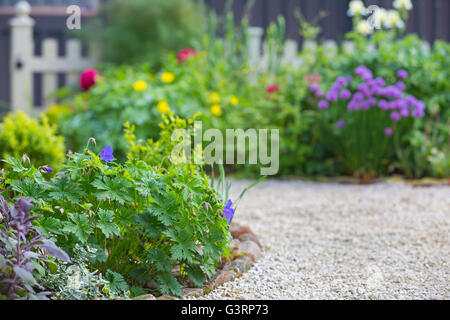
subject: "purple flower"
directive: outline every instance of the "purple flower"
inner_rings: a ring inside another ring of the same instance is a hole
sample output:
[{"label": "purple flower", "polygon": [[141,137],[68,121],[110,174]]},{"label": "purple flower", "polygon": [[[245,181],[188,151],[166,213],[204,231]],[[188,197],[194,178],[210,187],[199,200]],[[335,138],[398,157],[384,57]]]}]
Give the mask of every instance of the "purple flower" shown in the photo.
[{"label": "purple flower", "polygon": [[106,162],[108,163],[113,161],[114,159],[113,150],[111,146],[107,145],[100,153],[100,157]]},{"label": "purple flower", "polygon": [[341,119],[337,121],[336,126],[339,128],[343,128],[345,125],[346,124],[344,120],[342,119]]},{"label": "purple flower", "polygon": [[345,89],[341,91],[340,94],[340,98],[346,100],[350,98],[351,96],[351,92],[347,89]]},{"label": "purple flower", "polygon": [[356,75],[361,76],[368,71],[371,71],[364,66],[362,65],[360,66],[359,66],[355,69],[355,73]]},{"label": "purple flower", "polygon": [[385,80],[383,78],[379,77],[375,79],[374,78],[374,82],[379,86],[384,86],[385,84]]},{"label": "purple flower", "polygon": [[368,85],[364,83],[362,83],[358,85],[358,89],[365,97],[369,97],[370,95],[370,91]]},{"label": "purple flower", "polygon": [[329,91],[326,96],[326,99],[332,102],[334,102],[338,100],[338,92],[339,88],[333,86]]},{"label": "purple flower", "polygon": [[398,71],[397,74],[398,78],[403,79],[409,78],[408,77],[408,72],[406,70],[402,69]]},{"label": "purple flower", "polygon": [[366,101],[361,102],[360,107],[361,110],[368,110],[370,107],[370,101],[368,100],[364,100]]},{"label": "purple flower", "polygon": [[340,76],[336,79],[335,83],[336,87],[341,87],[346,85],[347,84],[347,80],[344,76]]},{"label": "purple flower", "polygon": [[53,169],[49,166],[44,166],[41,168],[47,172],[53,172]]},{"label": "purple flower", "polygon": [[400,81],[396,83],[395,86],[397,88],[401,91],[405,90],[406,86],[405,85],[402,81]]},{"label": "purple flower", "polygon": [[392,112],[390,116],[390,117],[392,120],[397,122],[398,121],[401,119],[401,115],[397,112]]},{"label": "purple flower", "polygon": [[393,130],[390,128],[386,128],[384,132],[385,135],[387,136],[391,136],[393,134]]},{"label": "purple flower", "polygon": [[406,108],[402,108],[400,111],[401,116],[404,118],[408,117],[410,115],[410,111]]},{"label": "purple flower", "polygon": [[358,92],[356,92],[353,97],[353,100],[356,102],[361,102],[359,101],[363,100],[364,97],[362,93]]},{"label": "purple flower", "polygon": [[224,209],[225,217],[228,223],[231,224],[232,218],[234,217],[235,211],[232,207],[232,201],[230,200],[229,199]]},{"label": "purple flower", "polygon": [[318,104],[318,108],[321,109],[327,109],[329,107],[329,103],[325,100],[321,100]]},{"label": "purple flower", "polygon": [[380,100],[378,105],[380,109],[387,110],[389,107],[388,102],[385,100]]},{"label": "purple flower", "polygon": [[353,111],[357,110],[358,108],[358,106],[359,102],[354,99],[348,103],[347,108],[348,110]]},{"label": "purple flower", "polygon": [[316,83],[312,83],[314,84],[311,84],[310,89],[311,91],[317,93],[320,89],[320,85]]}]

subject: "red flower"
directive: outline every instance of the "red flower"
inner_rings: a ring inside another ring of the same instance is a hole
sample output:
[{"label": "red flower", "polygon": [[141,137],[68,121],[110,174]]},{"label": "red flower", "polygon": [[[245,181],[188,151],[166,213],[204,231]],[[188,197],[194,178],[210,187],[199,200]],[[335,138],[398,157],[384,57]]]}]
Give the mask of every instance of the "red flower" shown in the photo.
[{"label": "red flower", "polygon": [[96,78],[97,78],[99,74],[97,70],[93,69],[87,69],[81,73],[79,81],[80,88],[85,91],[89,90],[92,86],[96,84]]},{"label": "red flower", "polygon": [[273,93],[279,92],[280,88],[277,84],[275,84],[267,86],[266,91],[266,92],[270,94]]},{"label": "red flower", "polygon": [[197,53],[194,49],[190,48],[188,48],[181,50],[177,55],[177,59],[179,63],[183,63],[185,62],[191,57],[195,56]]},{"label": "red flower", "polygon": [[322,79],[320,75],[316,73],[311,73],[306,75],[306,80],[310,85],[314,83],[320,83]]}]

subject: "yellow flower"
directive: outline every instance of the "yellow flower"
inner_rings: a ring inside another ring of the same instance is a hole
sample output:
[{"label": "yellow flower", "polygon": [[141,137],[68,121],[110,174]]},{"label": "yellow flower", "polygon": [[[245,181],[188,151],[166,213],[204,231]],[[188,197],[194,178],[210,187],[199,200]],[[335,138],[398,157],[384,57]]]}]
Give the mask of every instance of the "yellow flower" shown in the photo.
[{"label": "yellow flower", "polygon": [[218,104],[220,100],[220,97],[218,93],[214,92],[210,93],[210,94],[207,99],[207,102],[213,104]]},{"label": "yellow flower", "polygon": [[164,72],[163,74],[162,72],[161,78],[162,82],[167,83],[172,83],[174,81],[175,77],[175,75],[173,73],[169,72]]},{"label": "yellow flower", "polygon": [[210,109],[211,113],[216,116],[221,116],[222,114],[222,110],[220,105],[216,104],[214,105],[212,105]]},{"label": "yellow flower", "polygon": [[137,81],[133,84],[133,86],[134,90],[137,91],[142,91],[146,89],[147,87],[147,83],[145,81],[141,80]]},{"label": "yellow flower", "polygon": [[232,95],[233,96],[230,96],[229,100],[231,105],[235,105],[239,104],[239,100],[236,96]]},{"label": "yellow flower", "polygon": [[170,111],[170,107],[168,103],[165,101],[163,100],[159,102],[157,106],[158,111],[162,114],[166,113]]}]

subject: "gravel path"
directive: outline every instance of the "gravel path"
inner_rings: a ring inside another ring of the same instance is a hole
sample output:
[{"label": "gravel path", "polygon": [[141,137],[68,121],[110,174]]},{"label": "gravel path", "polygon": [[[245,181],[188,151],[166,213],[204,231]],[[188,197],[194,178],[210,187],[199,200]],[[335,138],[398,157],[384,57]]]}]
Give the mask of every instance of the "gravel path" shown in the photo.
[{"label": "gravel path", "polygon": [[[366,186],[346,185],[292,181],[269,180],[249,191],[241,202],[236,215],[236,222],[250,226],[266,248],[262,258],[243,276],[216,289],[200,299],[450,299],[449,237],[450,225],[450,187],[436,187],[414,188],[402,183],[382,183]],[[248,185],[249,181],[234,181],[232,191],[233,196]]]}]

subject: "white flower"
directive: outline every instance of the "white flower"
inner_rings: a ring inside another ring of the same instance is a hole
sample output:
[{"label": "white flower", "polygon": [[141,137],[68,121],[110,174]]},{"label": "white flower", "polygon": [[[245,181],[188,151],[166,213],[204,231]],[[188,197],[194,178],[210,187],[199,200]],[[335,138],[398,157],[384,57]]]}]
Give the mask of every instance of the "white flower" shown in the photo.
[{"label": "white flower", "polygon": [[401,18],[400,17],[399,13],[395,10],[390,10],[386,12],[386,16],[384,20],[384,26],[387,28],[403,28],[405,25]]},{"label": "white flower", "polygon": [[393,5],[394,8],[398,9],[402,9],[411,10],[413,7],[411,0],[394,0]]},{"label": "white flower", "polygon": [[371,19],[369,19],[373,28],[377,29],[381,29],[387,17],[387,13],[385,9],[383,8],[378,8],[373,14],[371,17]]},{"label": "white flower", "polygon": [[365,15],[366,13],[366,9],[362,1],[358,0],[352,0],[349,4],[349,8],[347,12],[347,15],[350,16],[356,16]]},{"label": "white flower", "polygon": [[365,36],[371,34],[373,29],[369,21],[365,20],[360,20],[356,26],[356,31],[361,34]]}]

